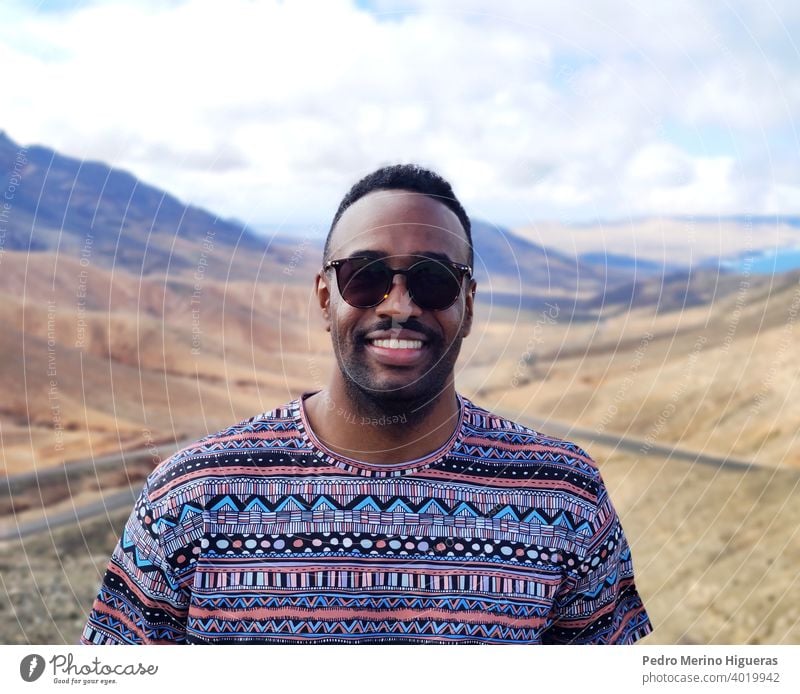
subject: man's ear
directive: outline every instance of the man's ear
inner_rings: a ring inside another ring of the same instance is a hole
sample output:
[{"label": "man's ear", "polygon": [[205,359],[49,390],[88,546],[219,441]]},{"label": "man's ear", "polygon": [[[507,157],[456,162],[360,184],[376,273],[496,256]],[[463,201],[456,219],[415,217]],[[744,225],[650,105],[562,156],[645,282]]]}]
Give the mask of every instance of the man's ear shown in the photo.
[{"label": "man's ear", "polygon": [[330,332],[331,327],[330,320],[330,291],[328,287],[326,279],[322,273],[317,273],[315,280],[315,291],[321,309],[323,320],[325,324],[326,331]]},{"label": "man's ear", "polygon": [[465,297],[465,306],[464,317],[460,334],[461,338],[465,338],[470,334],[473,320],[474,302],[477,285],[475,280],[471,278]]}]

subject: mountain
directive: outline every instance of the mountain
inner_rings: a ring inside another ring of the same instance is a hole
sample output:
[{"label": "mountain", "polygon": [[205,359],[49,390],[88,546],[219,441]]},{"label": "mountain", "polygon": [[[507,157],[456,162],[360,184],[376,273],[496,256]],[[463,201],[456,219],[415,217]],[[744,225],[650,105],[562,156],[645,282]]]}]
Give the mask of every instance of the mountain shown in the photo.
[{"label": "mountain", "polygon": [[741,276],[710,269],[696,269],[689,271],[665,272],[659,276],[650,276],[617,286],[578,303],[579,307],[590,315],[602,310],[606,316],[613,314],[622,314],[643,307],[653,307],[657,313],[673,311],[678,312],[694,307],[708,305],[717,300],[735,293],[741,288],[742,280]]},{"label": "mountain", "polygon": [[[491,279],[491,283],[503,289],[509,285],[516,294],[546,296],[554,294],[580,295],[588,293],[593,294],[604,291],[609,286],[616,286],[631,280],[633,273],[633,267],[616,265],[592,258],[587,260],[546,247],[518,235],[507,229],[478,220],[473,223],[473,240],[476,257],[476,276],[478,281]],[[506,278],[498,286],[498,278]]]},{"label": "mountain", "polygon": [[94,161],[84,161],[62,155],[49,148],[40,146],[21,147],[0,130],[0,186],[12,196],[5,220],[5,241],[7,250],[54,251],[71,255],[90,255],[93,262],[112,267],[122,267],[138,275],[196,268],[200,258],[198,248],[203,246],[205,275],[222,276],[229,270],[233,256],[240,271],[250,274],[259,268],[252,261],[266,254],[287,260],[291,255],[290,245],[285,239],[272,244],[236,220],[224,220],[205,210],[182,202],[165,191],[141,181],[128,172]]},{"label": "mountain", "polygon": [[662,275],[668,272],[676,272],[687,269],[675,264],[670,264],[663,262],[658,262],[624,254],[599,251],[581,253],[578,257],[580,261],[591,266],[603,266],[632,272],[641,277],[645,276]]},{"label": "mountain", "polygon": [[[310,281],[321,256],[321,243],[276,236],[266,240],[238,221],[222,219],[207,210],[183,203],[174,196],[123,171],[99,162],[70,158],[44,146],[21,147],[0,130],[0,185],[13,193],[10,210],[5,211],[5,250],[46,251],[91,259],[92,264],[125,269],[136,275],[192,273],[202,261],[204,275],[221,279],[232,277],[253,279],[279,272],[286,281]],[[631,278],[630,268],[581,261],[522,238],[500,227],[476,219],[472,227],[476,253],[475,272],[484,296],[491,296],[502,305],[516,304],[519,297],[546,297],[550,295],[595,294]]]}]

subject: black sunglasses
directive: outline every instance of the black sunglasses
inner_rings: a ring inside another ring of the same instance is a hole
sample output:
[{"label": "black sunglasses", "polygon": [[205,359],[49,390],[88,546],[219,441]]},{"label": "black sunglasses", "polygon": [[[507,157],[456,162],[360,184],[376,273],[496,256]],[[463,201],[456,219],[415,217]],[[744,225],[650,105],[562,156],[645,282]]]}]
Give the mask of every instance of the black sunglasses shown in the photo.
[{"label": "black sunglasses", "polygon": [[426,258],[415,263],[407,269],[393,269],[381,258],[356,256],[327,262],[323,270],[334,268],[340,293],[346,302],[356,308],[366,309],[376,307],[386,299],[391,291],[394,276],[399,274],[405,276],[407,289],[413,302],[422,310],[444,310],[453,305],[460,294],[463,277],[471,275],[471,267],[457,263]]}]

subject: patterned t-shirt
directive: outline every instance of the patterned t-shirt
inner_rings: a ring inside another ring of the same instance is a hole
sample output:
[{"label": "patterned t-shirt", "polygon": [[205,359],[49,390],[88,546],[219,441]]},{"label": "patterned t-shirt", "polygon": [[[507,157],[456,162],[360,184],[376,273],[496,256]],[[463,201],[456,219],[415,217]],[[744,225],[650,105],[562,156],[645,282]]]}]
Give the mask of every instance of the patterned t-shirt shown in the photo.
[{"label": "patterned t-shirt", "polygon": [[334,454],[313,435],[304,412],[302,398],[207,437],[167,459],[150,475],[111,559],[81,640],[88,644],[123,643],[632,643],[652,630],[635,585],[630,550],[595,463],[580,448],[495,415],[460,396],[460,424],[442,448],[421,459],[399,464],[368,464]]}]

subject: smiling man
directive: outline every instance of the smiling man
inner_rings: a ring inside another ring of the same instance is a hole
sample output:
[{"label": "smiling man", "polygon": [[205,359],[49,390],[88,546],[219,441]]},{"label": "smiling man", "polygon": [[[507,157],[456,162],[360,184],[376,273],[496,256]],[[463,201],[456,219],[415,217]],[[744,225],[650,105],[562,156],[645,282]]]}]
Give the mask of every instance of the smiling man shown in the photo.
[{"label": "smiling man", "polygon": [[[463,338],[469,334],[472,321],[475,282],[471,279],[472,249],[459,215],[466,217],[457,202],[441,203],[442,199],[406,190],[373,188],[375,179],[400,175],[405,169],[382,171],[360,183],[343,201],[326,244],[324,271],[317,278],[316,291],[339,366],[328,388],[304,401],[312,429],[332,449],[367,462],[383,464],[405,464],[440,448],[458,428],[459,406],[454,384],[454,368]],[[367,427],[358,425],[363,422],[390,417],[389,426]],[[356,416],[356,426],[346,425]]]},{"label": "smiling man", "polygon": [[344,198],[333,220],[315,290],[338,363],[327,387],[205,438],[162,463],[149,478],[113,555],[83,635],[83,643],[632,643],[652,630],[635,585],[629,547],[594,461],[578,447],[490,413],[456,392],[453,372],[462,342],[472,329],[475,289],[470,221],[446,180],[415,165],[382,168],[358,182]]}]

